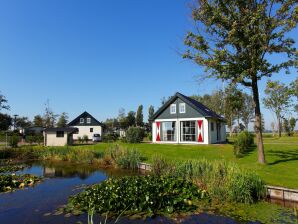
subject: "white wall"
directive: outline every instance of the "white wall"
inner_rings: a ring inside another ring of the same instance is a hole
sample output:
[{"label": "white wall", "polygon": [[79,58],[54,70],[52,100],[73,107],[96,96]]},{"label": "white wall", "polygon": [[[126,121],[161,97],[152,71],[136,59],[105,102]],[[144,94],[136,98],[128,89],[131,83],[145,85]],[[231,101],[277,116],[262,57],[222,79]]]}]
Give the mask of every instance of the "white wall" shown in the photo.
[{"label": "white wall", "polygon": [[[94,133],[95,134],[100,134],[101,138],[102,136],[102,127],[100,126],[74,126],[74,127],[79,129],[79,133],[77,134],[73,134],[73,139],[76,140],[79,138],[77,137],[83,137],[85,135],[89,136],[88,137],[88,139],[92,139]],[[93,128],[93,132],[90,132],[90,128]]]},{"label": "white wall", "polygon": [[57,139],[56,134],[56,132],[47,132],[45,135],[45,146],[65,146],[67,143],[67,137],[68,135],[65,131],[64,133],[64,137],[58,137]]},{"label": "white wall", "polygon": [[[209,144],[209,134],[208,136],[209,129],[208,120],[204,118],[182,118],[178,119],[158,119],[153,122],[152,127],[152,141],[155,143],[165,143],[169,144],[171,143],[178,144],[176,143],[187,144]],[[184,142],[180,141],[180,121],[196,121],[199,120],[203,120],[203,142]],[[156,135],[157,129],[156,122],[162,122],[165,121],[176,121],[176,125],[177,141],[170,142],[168,141],[162,141],[162,138],[161,141],[156,141],[156,139],[157,133]]]}]

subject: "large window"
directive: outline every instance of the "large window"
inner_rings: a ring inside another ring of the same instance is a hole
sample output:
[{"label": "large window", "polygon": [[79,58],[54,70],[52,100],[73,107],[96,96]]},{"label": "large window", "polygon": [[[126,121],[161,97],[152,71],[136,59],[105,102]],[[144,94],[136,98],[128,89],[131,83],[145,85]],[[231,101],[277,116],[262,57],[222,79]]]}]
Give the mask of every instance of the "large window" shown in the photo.
[{"label": "large window", "polygon": [[181,141],[186,142],[192,142],[196,141],[196,126],[195,128],[196,122],[194,121],[181,121],[180,125],[181,127]]},{"label": "large window", "polygon": [[176,141],[176,122],[174,121],[170,121],[168,122],[162,122],[162,140],[165,141]]}]

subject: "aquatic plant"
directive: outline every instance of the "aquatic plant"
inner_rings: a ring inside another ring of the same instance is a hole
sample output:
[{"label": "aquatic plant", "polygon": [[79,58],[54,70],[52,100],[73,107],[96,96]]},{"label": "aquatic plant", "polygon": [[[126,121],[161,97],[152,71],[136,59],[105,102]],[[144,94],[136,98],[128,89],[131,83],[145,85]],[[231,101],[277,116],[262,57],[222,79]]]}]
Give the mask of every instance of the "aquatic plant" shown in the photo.
[{"label": "aquatic plant", "polygon": [[7,165],[3,166],[0,166],[0,173],[12,172],[16,172],[17,171],[22,170],[27,167],[29,166],[26,165]]},{"label": "aquatic plant", "polygon": [[192,201],[202,197],[206,198],[207,194],[202,194],[203,191],[191,182],[186,181],[180,178],[176,178],[167,176],[148,176],[134,176],[118,178],[111,178],[99,184],[94,185],[88,188],[83,192],[76,195],[70,198],[68,204],[68,209],[71,211],[78,210],[91,213],[94,212],[101,214],[108,213],[117,215],[121,211],[126,211],[125,214],[138,213],[144,213],[151,215],[163,212],[167,213],[171,213],[179,211],[187,211],[195,208]]},{"label": "aquatic plant", "polygon": [[23,175],[5,174],[1,174],[0,177],[0,192],[4,192],[11,191],[16,189],[23,188],[28,186],[32,186],[36,183],[41,181],[41,178],[34,175],[27,174]]}]

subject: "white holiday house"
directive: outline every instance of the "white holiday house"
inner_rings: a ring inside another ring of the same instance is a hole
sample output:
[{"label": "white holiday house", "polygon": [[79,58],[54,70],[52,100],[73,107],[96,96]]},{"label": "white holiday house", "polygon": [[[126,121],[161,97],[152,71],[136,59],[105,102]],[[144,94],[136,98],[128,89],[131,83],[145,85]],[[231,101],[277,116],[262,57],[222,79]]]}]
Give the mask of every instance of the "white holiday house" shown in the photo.
[{"label": "white holiday house", "polygon": [[224,118],[202,104],[195,100],[180,93],[177,93],[167,101],[153,116],[152,131],[152,141],[155,143],[165,143],[198,144],[203,144],[224,143],[226,140],[226,131]]}]

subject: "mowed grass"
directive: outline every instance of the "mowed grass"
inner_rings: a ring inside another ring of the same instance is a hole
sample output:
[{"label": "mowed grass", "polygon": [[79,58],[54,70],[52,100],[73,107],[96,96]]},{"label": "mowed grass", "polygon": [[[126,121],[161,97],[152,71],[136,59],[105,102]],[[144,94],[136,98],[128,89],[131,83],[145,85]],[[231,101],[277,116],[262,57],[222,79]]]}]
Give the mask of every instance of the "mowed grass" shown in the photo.
[{"label": "mowed grass", "polygon": [[[283,137],[279,138],[264,138],[264,145],[267,164],[266,165],[262,165],[257,162],[257,150],[255,146],[253,149],[241,158],[235,158],[233,151],[233,144],[207,145],[191,145],[157,144],[144,143],[138,144],[117,143],[127,147],[138,149],[148,163],[152,162],[152,158],[156,155],[160,155],[167,159],[174,161],[190,160],[195,159],[220,160],[224,160],[230,162],[234,162],[244,169],[254,171],[263,178],[266,184],[291,188],[298,189],[298,137]],[[72,146],[75,147],[79,147],[104,151],[112,145],[109,143],[99,143],[99,144],[88,146]]]}]

